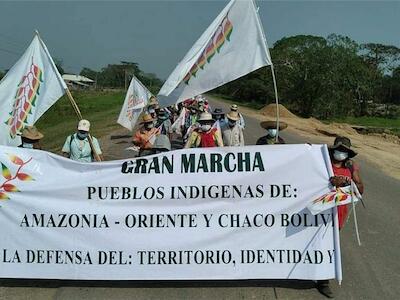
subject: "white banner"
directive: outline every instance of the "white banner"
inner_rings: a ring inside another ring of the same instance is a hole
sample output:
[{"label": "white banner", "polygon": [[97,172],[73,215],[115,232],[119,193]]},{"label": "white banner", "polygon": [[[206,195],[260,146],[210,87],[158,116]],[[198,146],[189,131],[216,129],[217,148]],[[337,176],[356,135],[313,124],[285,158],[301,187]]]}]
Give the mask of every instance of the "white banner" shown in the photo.
[{"label": "white banner", "polygon": [[247,74],[263,66],[272,65],[267,43],[254,1],[250,0],[231,0],[195,43],[171,74],[161,89],[157,97],[161,106],[166,106],[183,101],[194,96],[204,93]]},{"label": "white banner", "polygon": [[179,150],[137,159],[83,164],[43,151],[0,146],[0,159],[2,166],[0,193],[0,278],[34,278],[100,280],[175,280],[216,279],[341,279],[340,246],[332,208],[314,216],[306,208],[310,202],[328,192],[329,162],[326,145],[273,145]]},{"label": "white banner", "polygon": [[21,142],[20,135],[25,126],[31,126],[65,93],[66,85],[58,71],[45,45],[37,33],[32,42],[23,55],[11,69],[7,73],[0,83],[0,145],[20,146]]},{"label": "white banner", "polygon": [[150,91],[134,76],[133,76],[127,91],[123,105],[119,116],[117,122],[121,125],[129,130],[133,130],[141,113],[142,113],[143,109],[147,104],[149,99],[152,95]]}]

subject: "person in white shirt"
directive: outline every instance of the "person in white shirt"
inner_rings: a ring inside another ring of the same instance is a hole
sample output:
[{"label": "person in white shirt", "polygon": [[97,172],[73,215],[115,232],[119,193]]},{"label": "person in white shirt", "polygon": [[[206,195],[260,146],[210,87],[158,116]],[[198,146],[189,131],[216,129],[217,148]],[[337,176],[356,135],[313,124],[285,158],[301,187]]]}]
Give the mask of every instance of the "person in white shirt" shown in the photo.
[{"label": "person in white shirt", "polygon": [[[84,119],[79,121],[77,129],[77,132],[68,136],[66,140],[62,149],[63,155],[73,160],[81,162],[91,162],[96,161],[95,156],[90,145],[89,138],[90,122]],[[98,140],[92,136],[92,142],[95,150],[100,160],[103,160],[102,153]]]},{"label": "person in white shirt", "polygon": [[222,132],[223,142],[224,146],[244,146],[244,141],[243,130],[238,123],[240,121],[240,117],[238,112],[232,111],[227,114],[226,119],[227,117],[227,123],[221,128]]}]

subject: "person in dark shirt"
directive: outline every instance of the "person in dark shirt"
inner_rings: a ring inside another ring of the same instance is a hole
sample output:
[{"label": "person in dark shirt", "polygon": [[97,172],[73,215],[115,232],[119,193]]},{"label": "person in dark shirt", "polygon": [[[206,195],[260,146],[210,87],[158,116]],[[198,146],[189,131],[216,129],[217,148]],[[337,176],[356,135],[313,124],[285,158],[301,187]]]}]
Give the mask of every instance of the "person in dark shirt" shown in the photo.
[{"label": "person in dark shirt", "polygon": [[[261,127],[267,130],[267,134],[266,135],[261,137],[257,140],[256,145],[266,145],[281,144],[285,144],[285,143],[284,139],[279,136],[278,137],[278,141],[276,141],[277,130],[277,126],[275,121],[264,121],[260,123]],[[287,123],[283,122],[279,122],[279,131],[281,131],[287,128],[288,127]]]}]

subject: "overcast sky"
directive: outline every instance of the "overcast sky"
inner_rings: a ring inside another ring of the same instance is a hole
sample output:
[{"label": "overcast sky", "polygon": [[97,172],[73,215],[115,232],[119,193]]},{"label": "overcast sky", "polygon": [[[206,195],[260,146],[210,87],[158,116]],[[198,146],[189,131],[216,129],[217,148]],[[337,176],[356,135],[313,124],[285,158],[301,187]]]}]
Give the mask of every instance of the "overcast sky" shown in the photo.
[{"label": "overcast sky", "polygon": [[[101,2],[53,1],[42,2],[36,1],[21,2],[17,1],[4,2],[0,0],[0,69],[5,70],[11,67],[23,52],[32,39],[34,28],[39,30],[53,57],[62,59],[66,71],[79,73],[82,67],[88,67],[97,70],[109,63],[117,63],[122,60],[138,62],[145,72],[152,72],[165,79],[197,39],[228,2],[228,0],[202,1],[105,1]],[[270,46],[282,37],[300,34],[308,34],[326,36],[331,33],[347,35],[358,42],[374,42],[394,45],[400,47],[400,1],[324,1],[258,1],[262,21]]]}]

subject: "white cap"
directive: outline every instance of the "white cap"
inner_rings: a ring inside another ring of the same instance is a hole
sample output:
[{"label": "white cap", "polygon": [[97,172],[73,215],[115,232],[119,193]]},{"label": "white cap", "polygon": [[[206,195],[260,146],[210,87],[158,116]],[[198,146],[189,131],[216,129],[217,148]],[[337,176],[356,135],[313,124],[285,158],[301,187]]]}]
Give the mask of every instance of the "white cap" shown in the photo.
[{"label": "white cap", "polygon": [[90,128],[90,122],[87,120],[83,119],[79,121],[78,126],[78,130],[89,132]]}]

